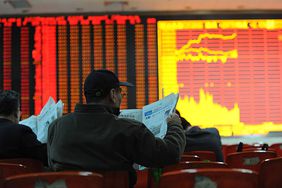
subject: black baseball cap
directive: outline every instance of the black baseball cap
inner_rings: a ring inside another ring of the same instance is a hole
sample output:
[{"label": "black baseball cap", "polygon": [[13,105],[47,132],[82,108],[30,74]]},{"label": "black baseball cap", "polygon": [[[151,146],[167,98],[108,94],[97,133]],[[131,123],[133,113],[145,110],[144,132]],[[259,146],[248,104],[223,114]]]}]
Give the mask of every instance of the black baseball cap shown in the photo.
[{"label": "black baseball cap", "polygon": [[108,70],[94,70],[89,74],[85,80],[84,85],[84,92],[85,96],[102,97],[106,96],[110,91],[110,90],[114,88],[118,88],[121,86],[133,87],[134,85],[128,82],[120,82],[117,76],[112,72]]}]

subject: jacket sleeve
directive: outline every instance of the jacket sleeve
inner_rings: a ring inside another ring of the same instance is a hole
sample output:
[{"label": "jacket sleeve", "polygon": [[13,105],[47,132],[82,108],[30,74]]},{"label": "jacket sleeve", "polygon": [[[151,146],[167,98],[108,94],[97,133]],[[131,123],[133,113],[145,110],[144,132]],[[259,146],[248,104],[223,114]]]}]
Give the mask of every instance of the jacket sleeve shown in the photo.
[{"label": "jacket sleeve", "polygon": [[36,136],[30,128],[26,126],[22,125],[21,126],[22,135],[21,140],[21,149],[24,155],[31,158],[37,159],[43,162],[44,165],[47,165],[47,148],[46,144],[42,144],[42,143],[38,141]]},{"label": "jacket sleeve", "polygon": [[53,141],[54,133],[55,126],[57,122],[57,120],[56,120],[50,124],[48,129],[47,142],[47,150],[48,160],[48,164],[51,168],[53,165],[51,158],[53,157],[53,154],[51,150],[51,146]]},{"label": "jacket sleeve", "polygon": [[133,144],[132,145],[131,152],[129,151],[132,155],[134,162],[147,167],[161,167],[167,165],[178,163],[183,152],[186,144],[186,140],[184,132],[182,126],[179,124],[175,123],[168,125],[167,134],[163,139],[157,138],[143,125],[138,129],[134,137]]}]

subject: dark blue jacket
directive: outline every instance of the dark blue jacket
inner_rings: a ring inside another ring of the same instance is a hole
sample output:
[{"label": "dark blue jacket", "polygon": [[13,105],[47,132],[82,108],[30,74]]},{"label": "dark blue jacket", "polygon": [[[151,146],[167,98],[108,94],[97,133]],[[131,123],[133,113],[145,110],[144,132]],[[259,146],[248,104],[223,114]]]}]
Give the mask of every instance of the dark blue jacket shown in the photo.
[{"label": "dark blue jacket", "polygon": [[185,151],[213,151],[216,155],[216,160],[220,162],[223,162],[223,158],[222,149],[221,139],[217,129],[214,128],[202,129],[197,126],[192,126],[190,129],[186,130],[185,134],[186,136],[186,144]]},{"label": "dark blue jacket", "polygon": [[0,118],[0,158],[4,159],[5,158],[32,158],[37,159],[41,161],[45,164],[47,164],[47,151],[46,144],[43,144],[37,140],[36,136],[30,128],[24,125],[16,124],[11,121],[7,119]]}]

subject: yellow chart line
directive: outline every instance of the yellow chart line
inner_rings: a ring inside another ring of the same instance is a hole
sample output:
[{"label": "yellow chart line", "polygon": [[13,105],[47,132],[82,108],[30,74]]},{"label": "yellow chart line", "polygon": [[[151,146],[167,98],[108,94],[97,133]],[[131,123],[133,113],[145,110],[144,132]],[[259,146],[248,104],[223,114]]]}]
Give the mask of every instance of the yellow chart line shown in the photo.
[{"label": "yellow chart line", "polygon": [[[236,49],[228,51],[216,50],[211,50],[207,48],[202,47],[198,48],[192,48],[191,46],[194,44],[200,44],[204,38],[212,39],[231,40],[236,38],[238,34],[234,33],[231,35],[213,34],[208,33],[204,33],[199,35],[197,39],[193,39],[188,41],[180,50],[176,50],[175,53],[177,57],[178,60],[190,60],[193,62],[199,61],[201,60],[206,61],[209,63],[216,62],[220,59],[222,63],[226,63],[228,58],[234,58],[232,59],[238,58],[238,52]],[[197,53],[197,55],[189,54],[191,52]],[[207,53],[209,54],[204,54],[203,52]]]},{"label": "yellow chart line", "polygon": [[213,39],[231,40],[235,39],[238,36],[236,35],[238,34],[234,33],[231,35],[226,36],[221,34],[217,34],[203,33],[204,34],[200,34],[197,39],[195,39],[189,40],[187,44],[186,44],[179,50],[177,50],[181,52],[180,53],[186,49],[187,48],[191,48],[189,47],[193,44],[200,44],[201,42],[204,38]]},{"label": "yellow chart line", "polygon": [[[215,50],[211,50],[207,48],[199,47],[201,48],[191,48],[187,49],[184,53],[176,55],[178,61],[185,60],[190,60],[193,62],[195,62],[201,60],[207,61],[209,63],[214,62],[218,62],[216,61],[221,60],[222,63],[226,63],[228,58],[232,58],[234,59],[238,58],[238,52],[236,49],[228,51]],[[188,54],[191,52],[197,53],[197,55]],[[206,54],[202,53],[204,52],[208,54]]]}]

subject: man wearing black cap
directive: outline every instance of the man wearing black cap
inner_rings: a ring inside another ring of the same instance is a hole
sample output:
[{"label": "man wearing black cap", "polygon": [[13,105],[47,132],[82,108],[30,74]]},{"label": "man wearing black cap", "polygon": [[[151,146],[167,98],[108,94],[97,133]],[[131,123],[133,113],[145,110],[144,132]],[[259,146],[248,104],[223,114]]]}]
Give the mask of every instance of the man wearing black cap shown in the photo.
[{"label": "man wearing black cap", "polygon": [[[87,104],[77,104],[74,112],[56,120],[50,125],[48,133],[48,157],[49,163],[53,170],[57,171],[62,170],[74,170],[105,171],[126,170],[130,172],[134,171],[132,167],[134,163],[149,167],[161,167],[165,165],[174,164],[178,162],[185,146],[185,136],[181,125],[181,121],[177,114],[173,114],[167,119],[168,123],[167,135],[162,139],[156,137],[141,123],[136,121],[117,117],[122,98],[120,86],[134,86],[126,82],[120,82],[114,73],[106,70],[97,70],[91,72],[86,79],[84,85],[84,93]],[[130,185],[132,188],[135,183],[134,174],[130,173]]]}]

